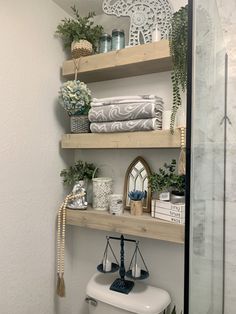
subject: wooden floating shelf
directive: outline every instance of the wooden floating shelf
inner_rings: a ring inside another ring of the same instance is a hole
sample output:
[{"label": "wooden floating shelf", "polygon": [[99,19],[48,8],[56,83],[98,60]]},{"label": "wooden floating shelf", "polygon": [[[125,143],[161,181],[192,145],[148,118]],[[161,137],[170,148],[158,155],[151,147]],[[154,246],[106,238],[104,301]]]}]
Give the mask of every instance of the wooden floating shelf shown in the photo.
[{"label": "wooden floating shelf", "polygon": [[132,132],[110,133],[92,133],[70,134],[63,134],[61,142],[61,147],[65,149],[73,148],[74,149],[108,149],[121,148],[125,149],[140,148],[180,148],[180,133],[177,129],[172,136],[169,130],[160,130],[158,131]]},{"label": "wooden floating shelf", "polygon": [[121,216],[116,216],[112,215],[107,212],[99,211],[94,210],[90,208],[90,209],[84,211],[78,210],[73,210],[67,209],[66,214],[66,225],[73,225],[92,229],[101,230],[112,232],[116,232],[134,236],[144,237],[145,238],[156,239],[180,244],[184,243],[184,225],[176,224],[153,218],[149,214],[145,214],[141,216],[133,216],[127,211]]},{"label": "wooden floating shelf", "polygon": [[98,54],[78,59],[76,61],[70,60],[64,62],[62,69],[62,75],[66,77],[73,77],[75,73],[75,62],[78,64],[79,71],[78,76],[79,79],[87,83],[108,80],[123,78],[147,74],[168,71],[172,69],[172,62],[169,47],[169,43],[166,39],[161,41],[127,48],[116,51],[112,51],[107,53]]}]

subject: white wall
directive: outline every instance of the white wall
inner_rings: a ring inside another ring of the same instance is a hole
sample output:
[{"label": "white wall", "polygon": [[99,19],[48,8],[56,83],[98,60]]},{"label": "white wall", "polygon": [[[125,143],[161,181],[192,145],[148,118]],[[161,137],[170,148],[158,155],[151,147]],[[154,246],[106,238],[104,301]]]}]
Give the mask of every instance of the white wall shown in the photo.
[{"label": "white wall", "polygon": [[0,124],[0,153],[1,163],[0,180],[1,184],[0,195],[0,210],[1,214],[0,225],[0,313],[5,314],[49,314],[56,313],[54,302],[55,280],[55,225],[57,209],[64,193],[60,180],[59,172],[69,161],[65,153],[60,151],[59,146],[60,135],[64,132],[65,121],[63,112],[56,103],[57,95],[60,84],[60,67],[65,57],[60,43],[53,35],[59,20],[65,16],[64,12],[50,0],[37,0],[5,1],[1,0],[0,19],[0,39],[1,43],[0,56],[0,83],[1,89]]},{"label": "white wall", "polygon": [[217,0],[222,23],[227,51],[229,58],[228,96],[228,116],[231,122],[228,126],[227,131],[227,195],[226,218],[226,268],[225,305],[225,314],[230,314],[235,313],[236,303],[236,297],[235,293],[236,287],[236,233],[236,191],[236,184],[235,169],[236,165],[235,161],[236,145],[236,109],[235,102],[236,94],[235,90],[236,82],[236,4],[235,0],[231,0],[225,1],[221,0]]}]

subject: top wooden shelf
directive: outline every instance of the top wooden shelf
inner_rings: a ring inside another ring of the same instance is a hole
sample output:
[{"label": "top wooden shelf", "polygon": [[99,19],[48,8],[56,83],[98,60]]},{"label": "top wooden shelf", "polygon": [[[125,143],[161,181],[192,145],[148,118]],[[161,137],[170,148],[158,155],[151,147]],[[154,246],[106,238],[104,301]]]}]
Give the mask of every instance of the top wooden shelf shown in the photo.
[{"label": "top wooden shelf", "polygon": [[116,51],[112,51],[107,53],[98,54],[78,59],[76,61],[70,60],[64,62],[62,70],[62,75],[66,77],[72,77],[75,73],[75,62],[77,62],[79,70],[78,77],[81,80],[87,83],[135,76],[159,72],[169,71],[172,67],[172,64],[169,47],[169,43],[166,39],[161,41],[127,48]]}]

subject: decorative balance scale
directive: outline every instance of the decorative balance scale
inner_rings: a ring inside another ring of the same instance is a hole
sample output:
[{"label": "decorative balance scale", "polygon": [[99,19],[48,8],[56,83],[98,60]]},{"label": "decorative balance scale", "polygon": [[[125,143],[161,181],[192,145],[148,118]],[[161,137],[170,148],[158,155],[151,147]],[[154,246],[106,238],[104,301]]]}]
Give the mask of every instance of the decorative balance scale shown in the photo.
[{"label": "decorative balance scale", "polygon": [[[139,248],[139,241],[134,240],[125,238],[122,234],[120,238],[116,237],[107,237],[107,242],[103,256],[102,263],[97,266],[97,270],[102,273],[113,273],[119,271],[120,278],[118,278],[111,284],[110,289],[111,290],[122,293],[127,294],[131,291],[134,286],[134,281],[126,280],[125,276],[134,280],[141,280],[145,279],[149,277],[149,272],[145,262]],[[125,266],[124,259],[125,261],[124,246],[125,242],[132,242],[136,244],[135,250],[131,259],[130,265],[129,266],[128,271],[125,270]],[[120,241],[120,264],[119,264],[112,247],[110,243],[111,239]],[[108,251],[110,250],[115,260],[115,263],[111,263],[108,259]],[[137,264],[139,257],[140,257],[145,268],[145,270],[139,268]]]}]

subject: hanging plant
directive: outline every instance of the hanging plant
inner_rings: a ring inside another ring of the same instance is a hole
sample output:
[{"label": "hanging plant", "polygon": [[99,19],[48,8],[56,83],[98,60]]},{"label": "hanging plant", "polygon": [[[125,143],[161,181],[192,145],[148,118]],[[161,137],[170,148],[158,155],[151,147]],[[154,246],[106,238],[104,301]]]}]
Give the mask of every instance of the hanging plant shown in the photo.
[{"label": "hanging plant", "polygon": [[171,25],[170,42],[169,40],[170,49],[170,53],[172,58],[173,68],[171,75],[172,84],[173,92],[173,101],[171,119],[171,123],[170,128],[172,134],[174,131],[174,127],[176,115],[178,110],[182,103],[181,96],[181,91],[184,92],[186,91],[187,81],[187,55],[188,33],[188,5],[184,6],[186,7],[181,7],[178,11],[173,14]]}]

